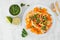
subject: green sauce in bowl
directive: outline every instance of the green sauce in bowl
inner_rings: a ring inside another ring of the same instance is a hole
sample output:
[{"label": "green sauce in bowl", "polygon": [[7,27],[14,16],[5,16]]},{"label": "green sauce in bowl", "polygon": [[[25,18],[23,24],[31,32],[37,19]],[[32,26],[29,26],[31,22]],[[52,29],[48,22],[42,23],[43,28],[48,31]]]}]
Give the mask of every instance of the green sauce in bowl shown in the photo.
[{"label": "green sauce in bowl", "polygon": [[14,4],[10,6],[9,11],[11,15],[15,16],[19,14],[21,10],[21,8],[16,4]]}]

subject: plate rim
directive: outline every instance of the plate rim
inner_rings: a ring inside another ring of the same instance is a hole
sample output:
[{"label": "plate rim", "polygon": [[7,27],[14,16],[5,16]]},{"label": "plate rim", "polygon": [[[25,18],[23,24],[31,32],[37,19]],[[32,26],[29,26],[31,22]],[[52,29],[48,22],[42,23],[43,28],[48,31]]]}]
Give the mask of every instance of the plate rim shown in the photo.
[{"label": "plate rim", "polygon": [[[25,25],[24,22],[24,18],[27,13],[27,11],[30,12],[28,10],[31,8],[33,8],[37,6],[41,6],[48,9],[52,14],[53,13],[52,15],[54,16],[52,17],[55,17],[55,15],[50,8],[47,7],[47,6],[39,4],[35,5],[33,5],[30,7],[24,12],[22,20],[23,20],[22,24],[23,29],[24,28],[26,27],[23,27]],[[44,36],[48,34],[50,34],[50,33],[52,30],[53,29],[56,22],[56,20],[57,19],[53,18],[53,22],[54,22],[52,26],[53,26],[53,27],[52,27],[48,30],[49,31],[39,36]]]}]

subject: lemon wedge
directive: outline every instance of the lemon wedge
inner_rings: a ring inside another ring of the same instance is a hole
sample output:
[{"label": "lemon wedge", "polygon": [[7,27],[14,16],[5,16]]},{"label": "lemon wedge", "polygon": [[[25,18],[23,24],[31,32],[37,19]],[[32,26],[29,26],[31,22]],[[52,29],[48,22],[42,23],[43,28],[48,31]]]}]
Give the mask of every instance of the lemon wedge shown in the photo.
[{"label": "lemon wedge", "polygon": [[8,17],[7,15],[6,20],[8,23],[12,23],[12,19],[9,15]]}]

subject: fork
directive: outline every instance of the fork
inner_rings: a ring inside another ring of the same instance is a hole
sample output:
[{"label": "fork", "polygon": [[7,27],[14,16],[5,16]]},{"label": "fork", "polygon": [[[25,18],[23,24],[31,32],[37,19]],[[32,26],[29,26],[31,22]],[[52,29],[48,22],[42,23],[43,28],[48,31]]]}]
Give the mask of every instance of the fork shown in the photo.
[{"label": "fork", "polygon": [[55,13],[57,18],[60,20],[59,16],[60,18],[60,11],[59,6],[57,1],[53,3],[52,3],[50,8],[51,8],[54,13]]}]

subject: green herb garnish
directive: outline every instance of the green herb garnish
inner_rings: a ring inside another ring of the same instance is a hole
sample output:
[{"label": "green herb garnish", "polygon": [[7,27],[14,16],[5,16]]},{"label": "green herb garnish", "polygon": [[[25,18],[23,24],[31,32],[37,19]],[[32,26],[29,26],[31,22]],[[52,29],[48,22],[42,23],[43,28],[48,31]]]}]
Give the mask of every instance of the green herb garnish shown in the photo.
[{"label": "green herb garnish", "polygon": [[47,17],[45,16],[43,16],[43,20],[46,21],[47,19]]},{"label": "green herb garnish", "polygon": [[36,23],[40,23],[40,19],[38,18],[37,17]]},{"label": "green herb garnish", "polygon": [[20,4],[22,8],[24,6],[26,5],[23,3]]},{"label": "green herb garnish", "polygon": [[38,15],[39,14],[34,14],[33,18],[34,17],[36,20]]},{"label": "green herb garnish", "polygon": [[47,21],[46,21],[42,23],[45,25],[47,25]]},{"label": "green herb garnish", "polygon": [[26,5],[29,6],[31,5]]},{"label": "green herb garnish", "polygon": [[33,20],[37,19],[38,14],[35,14],[31,17],[29,17]]},{"label": "green herb garnish", "polygon": [[26,37],[28,34],[26,30],[24,28],[21,35],[23,36],[21,37]]},{"label": "green herb garnish", "polygon": [[46,26],[42,26],[42,30],[46,30]]}]

